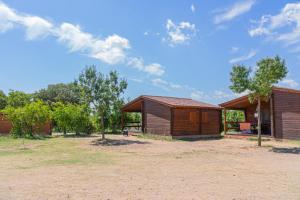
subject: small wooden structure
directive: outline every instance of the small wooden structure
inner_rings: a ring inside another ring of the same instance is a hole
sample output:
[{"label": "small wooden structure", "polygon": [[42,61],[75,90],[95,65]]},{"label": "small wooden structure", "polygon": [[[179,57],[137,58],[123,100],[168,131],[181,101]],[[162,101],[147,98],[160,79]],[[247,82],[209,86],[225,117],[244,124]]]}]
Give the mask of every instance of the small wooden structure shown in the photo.
[{"label": "small wooden structure", "polygon": [[160,96],[140,96],[122,107],[122,128],[127,127],[123,117],[125,112],[140,112],[142,117],[141,123],[141,131],[145,133],[149,133],[162,135],[166,135],[174,137],[196,137],[219,136],[221,131],[221,107],[185,98],[168,97]]},{"label": "small wooden structure", "polygon": [[[300,91],[292,89],[276,87],[273,87],[272,92],[271,99],[267,102],[262,102],[261,108],[262,124],[262,134],[281,139],[300,139]],[[248,96],[244,96],[221,104],[220,105],[224,110],[224,115],[225,117],[228,110],[239,110],[244,112],[245,120],[244,122],[228,122],[224,116],[224,129],[225,135],[228,131],[228,127],[233,124],[238,123],[240,128],[242,129],[249,125],[250,125],[251,133],[256,134],[257,119],[256,117],[257,113],[256,109],[257,103],[250,104]],[[240,133],[244,133],[243,131]]]}]

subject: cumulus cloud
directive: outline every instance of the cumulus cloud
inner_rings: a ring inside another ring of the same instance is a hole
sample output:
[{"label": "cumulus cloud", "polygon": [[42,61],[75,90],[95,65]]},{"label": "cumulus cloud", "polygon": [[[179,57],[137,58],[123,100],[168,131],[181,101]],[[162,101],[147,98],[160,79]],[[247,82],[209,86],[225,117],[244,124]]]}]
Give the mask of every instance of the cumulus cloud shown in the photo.
[{"label": "cumulus cloud", "polygon": [[176,45],[185,43],[189,40],[196,35],[196,25],[189,22],[181,22],[178,24],[174,23],[171,19],[168,19],[166,25],[167,33],[167,37],[166,39],[172,47]]},{"label": "cumulus cloud", "polygon": [[230,21],[238,16],[239,16],[251,10],[251,9],[255,3],[255,1],[253,0],[247,0],[245,1],[241,1],[234,4],[230,7],[226,9],[221,10],[216,13],[219,13],[215,16],[214,21],[215,24],[219,24],[228,21]]},{"label": "cumulus cloud", "polygon": [[260,36],[264,36],[270,38],[274,41],[278,41],[283,42],[286,46],[295,45],[299,45],[300,41],[300,3],[287,3],[281,10],[277,15],[263,15],[259,21],[253,22],[256,24],[249,30],[249,34],[251,37]]},{"label": "cumulus cloud", "polygon": [[141,58],[133,57],[129,57],[127,60],[127,65],[132,67],[140,71],[142,71],[152,75],[161,76],[165,73],[164,67],[158,63],[144,64],[144,60]]},{"label": "cumulus cloud", "polygon": [[295,81],[297,80],[289,79],[285,79],[281,81],[278,85],[284,87],[294,88],[298,88],[299,86],[299,82]]},{"label": "cumulus cloud", "polygon": [[[5,32],[16,27],[21,27],[25,29],[26,35],[26,39],[30,40],[39,39],[49,36],[55,37],[60,43],[64,45],[72,52],[79,52],[108,64],[119,64],[128,61],[127,50],[130,49],[130,44],[129,40],[116,34],[113,34],[103,38],[96,37],[90,33],[83,31],[80,26],[64,22],[59,25],[55,25],[48,20],[40,17],[27,14],[20,13],[14,10],[3,3],[0,2],[0,32]],[[165,71],[161,65],[157,63],[153,63],[145,66],[142,61],[139,65],[138,60],[132,60],[129,65],[152,75],[157,75],[161,76]]]},{"label": "cumulus cloud", "polygon": [[248,60],[254,57],[257,53],[255,50],[251,50],[248,54],[240,56],[241,57],[232,58],[234,59],[229,60],[229,63],[232,64],[237,63]]}]

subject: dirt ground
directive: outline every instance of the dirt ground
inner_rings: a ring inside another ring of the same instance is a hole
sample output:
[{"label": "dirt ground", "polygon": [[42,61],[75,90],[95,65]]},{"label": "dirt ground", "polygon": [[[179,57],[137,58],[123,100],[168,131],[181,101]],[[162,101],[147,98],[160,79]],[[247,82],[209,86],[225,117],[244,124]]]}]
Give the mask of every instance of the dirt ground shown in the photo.
[{"label": "dirt ground", "polygon": [[[106,143],[101,143],[98,137],[82,138],[63,138],[56,141],[43,141],[32,144],[29,148],[34,148],[34,151],[17,155],[8,153],[14,149],[13,145],[3,145],[0,149],[0,199],[6,200],[13,199],[94,199],[223,199],[300,199],[300,147],[297,143],[268,141],[263,143],[264,147],[258,148],[255,141],[236,139],[226,139],[198,141],[164,141],[138,138],[133,136],[127,137],[111,135]],[[67,162],[55,161],[55,153],[61,156],[76,156]],[[60,149],[54,152],[44,149],[40,154],[35,155],[44,145]],[[74,141],[74,146],[66,146],[63,141]],[[46,158],[46,162],[39,163]],[[64,144],[66,149],[64,153]]]}]

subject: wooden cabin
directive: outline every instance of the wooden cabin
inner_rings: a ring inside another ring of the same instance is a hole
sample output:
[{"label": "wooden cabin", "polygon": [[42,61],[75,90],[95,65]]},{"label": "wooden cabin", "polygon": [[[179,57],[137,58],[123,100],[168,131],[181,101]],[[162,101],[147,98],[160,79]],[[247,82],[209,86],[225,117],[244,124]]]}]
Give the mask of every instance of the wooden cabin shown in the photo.
[{"label": "wooden cabin", "polygon": [[[300,90],[289,89],[285,88],[273,87],[271,96],[270,100],[266,102],[262,102],[261,108],[262,124],[262,134],[276,138],[283,139],[300,139]],[[257,118],[257,104],[255,101],[252,105],[249,101],[248,96],[244,96],[239,98],[220,104],[221,108],[222,106],[225,114],[228,110],[238,110],[243,111],[245,117],[245,121],[241,122],[228,122],[224,117],[224,129],[225,133],[230,133],[229,127],[234,123],[238,123],[240,128],[240,133],[245,134],[249,133],[252,134],[256,134]],[[247,128],[250,131],[246,131]]]},{"label": "wooden cabin", "polygon": [[[141,132],[176,137],[197,137],[220,136],[222,119],[221,118],[221,107],[185,98],[168,97],[160,96],[140,96],[122,107],[122,115],[123,117],[125,112],[137,112],[141,113]],[[122,127],[126,129],[128,122],[122,120]]]},{"label": "wooden cabin", "polygon": [[[12,128],[12,124],[11,124],[10,120],[7,119],[3,113],[0,113],[0,135],[5,135],[9,134]],[[51,135],[52,130],[51,125],[51,123],[49,122],[40,127],[36,127],[34,131],[36,132],[34,133],[46,135]]]}]

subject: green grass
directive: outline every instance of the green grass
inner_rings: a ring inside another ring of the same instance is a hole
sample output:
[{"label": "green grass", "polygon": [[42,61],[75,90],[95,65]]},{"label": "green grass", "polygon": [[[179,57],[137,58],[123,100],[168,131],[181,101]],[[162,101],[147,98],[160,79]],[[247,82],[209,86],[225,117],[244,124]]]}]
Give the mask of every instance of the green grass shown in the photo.
[{"label": "green grass", "polygon": [[141,134],[137,135],[138,138],[145,139],[161,140],[164,141],[176,141],[178,140],[174,139],[170,136],[154,135],[156,134],[145,133],[147,134]]},{"label": "green grass", "polygon": [[97,165],[112,164],[117,156],[117,154],[102,152],[95,147],[95,149],[91,149],[83,146],[85,144],[81,144],[79,139],[75,138],[65,138],[61,137],[53,138],[48,138],[44,140],[40,140],[24,139],[25,149],[23,145],[23,139],[17,139],[10,137],[6,136],[4,137],[0,137],[0,159],[3,166],[10,168],[19,168],[26,169],[34,167],[48,166],[67,165],[84,165],[88,166],[93,165]]}]

